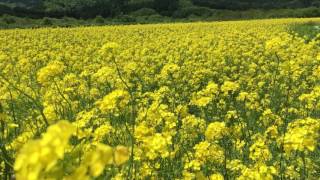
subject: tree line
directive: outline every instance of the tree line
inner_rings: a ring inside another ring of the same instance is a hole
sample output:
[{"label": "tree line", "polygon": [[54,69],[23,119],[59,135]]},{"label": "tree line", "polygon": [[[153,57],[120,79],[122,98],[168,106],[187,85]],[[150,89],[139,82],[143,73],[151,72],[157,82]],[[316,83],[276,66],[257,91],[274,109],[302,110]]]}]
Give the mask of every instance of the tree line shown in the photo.
[{"label": "tree line", "polygon": [[[210,9],[235,10],[262,9],[293,8],[320,7],[320,0],[66,0],[27,0],[29,1],[21,0],[4,0],[0,2],[0,14],[7,14],[17,16],[36,18],[49,17],[53,17],[57,18],[61,17],[88,18],[93,18],[97,16],[108,17],[114,17],[143,9],[150,9],[154,10],[161,15],[168,16],[170,17],[186,9],[191,9],[197,7]],[[194,11],[203,11],[201,9],[197,9]]]},{"label": "tree line", "polygon": [[193,3],[200,6],[204,6],[216,9],[226,9],[237,10],[258,9],[268,9],[287,8],[305,8],[313,6],[315,7],[319,7],[320,5],[320,1],[318,0],[193,0]]}]

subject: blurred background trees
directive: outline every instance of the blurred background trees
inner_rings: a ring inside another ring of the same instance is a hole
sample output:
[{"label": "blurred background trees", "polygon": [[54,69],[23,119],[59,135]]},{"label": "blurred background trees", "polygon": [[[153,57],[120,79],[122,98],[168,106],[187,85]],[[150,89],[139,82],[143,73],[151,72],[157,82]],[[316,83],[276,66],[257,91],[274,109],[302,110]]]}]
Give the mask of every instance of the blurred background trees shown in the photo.
[{"label": "blurred background trees", "polygon": [[92,18],[99,15],[103,17],[113,17],[118,15],[125,14],[144,8],[154,9],[160,14],[170,16],[174,14],[174,12],[182,8],[201,7],[212,9],[235,10],[262,9],[296,8],[320,7],[320,0],[245,0],[67,0],[22,0],[0,0],[0,14],[5,14],[19,15],[44,16],[59,17],[68,16],[78,18]]},{"label": "blurred background trees", "polygon": [[[64,22],[70,22],[74,19],[82,23],[83,20],[93,19],[93,22],[98,22],[102,24],[108,19],[131,23],[132,22],[160,22],[177,19],[196,20],[217,20],[240,19],[265,18],[288,17],[313,17],[320,16],[320,0],[0,0],[0,27],[4,24],[14,24],[12,18],[18,23],[23,22],[28,23],[32,19],[42,19],[47,18],[39,24],[50,24],[49,20],[54,24],[56,20],[48,18],[53,18],[63,20],[69,20]],[[18,18],[24,18],[20,21]]]}]

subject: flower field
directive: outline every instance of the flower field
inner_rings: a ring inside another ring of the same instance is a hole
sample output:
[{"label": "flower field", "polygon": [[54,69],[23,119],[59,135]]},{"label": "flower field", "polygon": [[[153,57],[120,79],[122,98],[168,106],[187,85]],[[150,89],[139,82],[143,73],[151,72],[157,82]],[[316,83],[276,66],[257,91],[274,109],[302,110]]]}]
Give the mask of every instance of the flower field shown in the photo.
[{"label": "flower field", "polygon": [[230,179],[248,180],[271,179],[320,179],[320,34],[309,41],[289,30],[290,25],[312,21],[320,23],[320,19],[282,19],[280,20],[259,20],[228,22],[144,25],[16,30],[0,30],[0,177],[4,179],[30,180],[53,179],[79,180],[94,179],[209,179],[213,180]]}]

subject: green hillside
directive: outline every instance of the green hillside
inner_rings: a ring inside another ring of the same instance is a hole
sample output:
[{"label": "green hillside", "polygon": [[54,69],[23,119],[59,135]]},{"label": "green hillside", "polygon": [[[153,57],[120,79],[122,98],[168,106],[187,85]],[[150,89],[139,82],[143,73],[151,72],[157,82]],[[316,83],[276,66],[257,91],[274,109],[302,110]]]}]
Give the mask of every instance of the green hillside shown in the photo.
[{"label": "green hillside", "polygon": [[320,17],[320,0],[221,0],[67,0],[2,0],[0,3],[0,27],[4,27],[8,28],[15,27],[32,27],[52,25],[63,26],[102,24],[145,23],[181,21],[207,21],[224,20],[247,19],[275,18],[294,17]]}]

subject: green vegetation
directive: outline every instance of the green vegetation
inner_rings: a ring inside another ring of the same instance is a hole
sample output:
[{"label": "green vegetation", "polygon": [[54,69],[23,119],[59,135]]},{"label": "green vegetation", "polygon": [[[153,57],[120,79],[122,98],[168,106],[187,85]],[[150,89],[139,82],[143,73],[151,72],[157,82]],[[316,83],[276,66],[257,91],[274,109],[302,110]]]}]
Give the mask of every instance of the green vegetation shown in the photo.
[{"label": "green vegetation", "polygon": [[315,38],[320,32],[320,23],[312,21],[309,21],[309,22],[302,24],[293,25],[291,28],[291,30],[295,33],[296,33],[300,36],[305,38],[308,42],[309,41]]},{"label": "green vegetation", "polygon": [[7,0],[3,0],[0,4],[0,28],[14,28],[52,26],[66,26],[120,24],[132,24],[137,23],[141,24],[148,23],[169,22],[202,21],[226,20],[245,19],[280,18],[287,17],[316,17],[320,16],[320,0],[271,0],[267,1],[257,0],[167,0],[67,0]]}]

